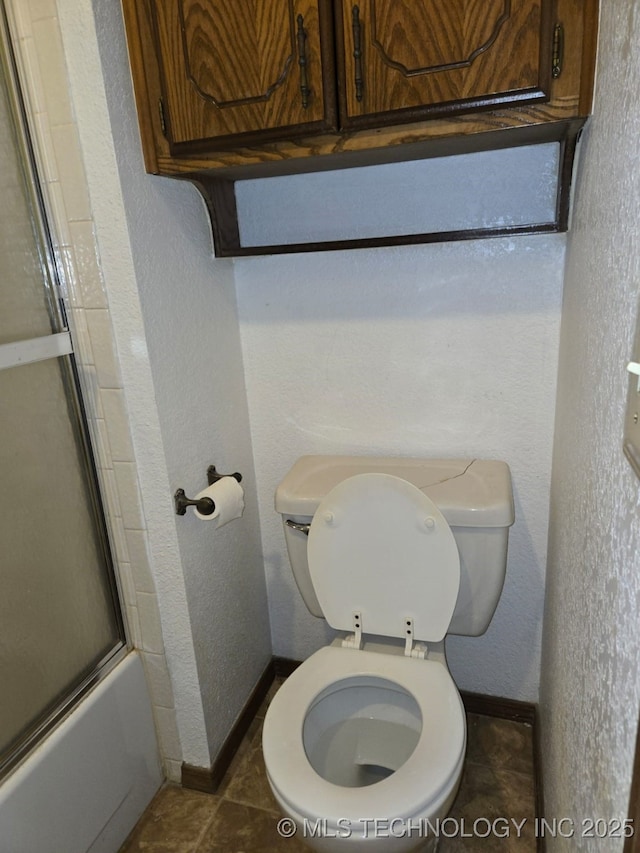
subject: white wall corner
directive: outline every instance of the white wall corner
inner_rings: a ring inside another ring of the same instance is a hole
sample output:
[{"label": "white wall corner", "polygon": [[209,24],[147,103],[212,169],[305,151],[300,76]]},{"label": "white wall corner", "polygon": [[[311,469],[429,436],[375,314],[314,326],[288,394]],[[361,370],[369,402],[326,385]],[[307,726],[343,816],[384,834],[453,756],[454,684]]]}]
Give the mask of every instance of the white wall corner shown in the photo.
[{"label": "white wall corner", "polygon": [[77,123],[110,312],[130,424],[149,544],[149,551],[161,618],[166,656],[175,694],[175,706],[183,760],[196,765],[207,766],[209,758],[206,730],[169,482],[156,405],[123,202],[105,94],[91,0],[58,0],[58,12],[74,111]]}]

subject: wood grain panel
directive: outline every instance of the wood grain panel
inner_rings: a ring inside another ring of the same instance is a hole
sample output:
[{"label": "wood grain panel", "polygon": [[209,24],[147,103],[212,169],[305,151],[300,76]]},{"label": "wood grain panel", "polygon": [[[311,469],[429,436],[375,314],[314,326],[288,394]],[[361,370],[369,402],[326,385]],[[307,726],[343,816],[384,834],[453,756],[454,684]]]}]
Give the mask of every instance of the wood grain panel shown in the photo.
[{"label": "wood grain panel", "polygon": [[[577,97],[558,106],[545,105],[463,115],[454,117],[342,134],[326,134],[294,140],[275,141],[264,145],[239,148],[229,151],[218,150],[199,157],[172,158],[167,156],[158,156],[160,174],[179,176],[208,169],[215,170],[221,177],[237,179],[315,171],[359,165],[360,155],[368,154],[370,164],[414,159],[407,153],[415,147],[421,150],[420,157],[429,157],[432,148],[440,156],[447,153],[441,146],[449,147],[451,154],[459,141],[464,144],[466,151],[485,150],[509,146],[496,144],[497,133],[509,139],[520,131],[537,129],[547,134],[545,139],[562,138],[566,122],[577,114]],[[485,146],[481,141],[486,136],[493,141]]]},{"label": "wood grain panel", "polygon": [[[152,23],[161,73],[168,136],[173,153],[181,153],[181,146],[205,145],[267,131],[295,128],[332,127],[330,97],[326,105],[323,88],[323,61],[318,0],[234,0],[233,4],[219,0],[152,0]],[[302,103],[298,26],[304,27],[307,65],[310,93],[307,106]]]},{"label": "wood grain panel", "polygon": [[544,100],[549,96],[550,69],[542,66],[551,39],[550,14],[551,0],[377,0],[359,0],[364,81],[362,99],[357,100],[355,84],[356,66],[353,55],[355,46],[352,17],[355,0],[341,0],[341,42],[337,49],[342,52],[341,124],[346,128],[362,126],[374,115],[377,122],[385,113],[391,122],[402,120],[401,114],[411,112],[410,118],[481,108],[524,101]]}]

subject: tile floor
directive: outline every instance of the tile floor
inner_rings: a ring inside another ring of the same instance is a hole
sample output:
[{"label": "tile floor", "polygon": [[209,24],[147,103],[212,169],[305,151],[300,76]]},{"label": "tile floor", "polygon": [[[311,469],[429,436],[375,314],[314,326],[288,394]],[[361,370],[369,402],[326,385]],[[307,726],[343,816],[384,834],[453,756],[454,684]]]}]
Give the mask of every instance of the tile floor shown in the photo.
[{"label": "tile floor", "polygon": [[[121,853],[308,853],[309,848],[298,838],[281,838],[276,829],[281,812],[271,793],[264,770],[261,747],[262,725],[268,702],[281,682],[276,682],[253,722],[217,794],[211,795],[167,785],[158,793],[121,849]],[[492,853],[534,853],[536,846],[534,835],[535,806],[532,729],[524,724],[469,713],[467,758],[460,789],[443,831],[450,837],[441,837],[437,853],[488,851]],[[491,823],[496,831],[483,837]]]}]

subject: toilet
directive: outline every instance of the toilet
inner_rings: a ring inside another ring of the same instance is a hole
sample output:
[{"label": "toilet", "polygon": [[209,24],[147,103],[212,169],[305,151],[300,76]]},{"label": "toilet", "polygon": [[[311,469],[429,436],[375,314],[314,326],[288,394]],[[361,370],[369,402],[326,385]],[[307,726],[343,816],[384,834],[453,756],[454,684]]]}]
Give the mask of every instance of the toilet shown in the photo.
[{"label": "toilet", "polygon": [[338,632],[331,644],[314,653],[293,672],[274,697],[264,720],[263,751],[269,784],[297,837],[318,851],[429,851],[437,849],[439,822],[445,818],[457,793],[465,757],[466,721],[462,701],[447,666],[443,640],[448,633],[477,636],[486,630],[497,606],[505,576],[508,533],[514,517],[510,471],[504,462],[476,460],[441,460],[371,457],[307,456],[297,461],[276,490],[276,510],[282,515],[289,558],[298,589],[308,609]]}]

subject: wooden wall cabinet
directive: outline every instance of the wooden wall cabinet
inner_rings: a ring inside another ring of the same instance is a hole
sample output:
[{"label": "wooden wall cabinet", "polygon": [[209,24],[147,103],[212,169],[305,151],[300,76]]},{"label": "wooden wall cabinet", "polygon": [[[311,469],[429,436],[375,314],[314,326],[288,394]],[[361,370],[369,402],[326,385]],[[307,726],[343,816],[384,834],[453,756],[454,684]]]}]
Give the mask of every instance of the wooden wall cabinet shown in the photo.
[{"label": "wooden wall cabinet", "polygon": [[242,144],[248,140],[282,138],[337,129],[333,76],[333,31],[328,8],[316,0],[203,0],[141,0],[141,5],[151,23],[155,52],[162,80],[161,110],[163,114],[164,132],[174,155],[214,149],[218,145]]},{"label": "wooden wall cabinet", "polygon": [[[551,141],[561,143],[561,164],[556,221],[543,227],[532,224],[528,231],[567,229],[569,187],[576,139],[591,109],[598,8],[595,0],[273,0],[122,0],[147,171],[193,181],[203,193],[211,215],[217,255],[231,255],[337,247],[337,243],[303,246],[241,247],[234,198],[234,181],[265,176],[351,167]],[[366,242],[371,245],[486,235],[466,232],[457,235],[422,235]]]},{"label": "wooden wall cabinet", "polygon": [[551,77],[552,0],[439,0],[359,0],[358,4],[347,0],[338,4],[337,51],[340,74],[340,128],[345,129],[374,126],[392,121],[397,124],[430,117],[549,99]]}]

